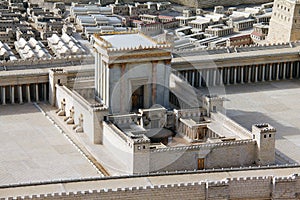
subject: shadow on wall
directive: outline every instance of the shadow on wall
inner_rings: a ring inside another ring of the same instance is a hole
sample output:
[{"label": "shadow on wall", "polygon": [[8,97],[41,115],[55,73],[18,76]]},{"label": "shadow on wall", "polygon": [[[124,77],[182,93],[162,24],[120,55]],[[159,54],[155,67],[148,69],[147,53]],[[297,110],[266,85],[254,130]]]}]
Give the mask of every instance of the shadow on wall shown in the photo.
[{"label": "shadow on wall", "polygon": [[[296,163],[300,163],[300,159],[296,160],[295,158],[291,158],[289,154],[290,150],[296,151],[300,152],[300,145],[298,146],[294,143],[288,140],[287,140],[286,136],[295,136],[299,135],[299,140],[300,138],[300,130],[294,127],[288,126],[287,126],[281,121],[277,121],[262,113],[258,112],[249,112],[238,110],[233,109],[230,109],[226,110],[226,115],[241,125],[248,130],[251,131],[252,127],[253,124],[262,123],[268,123],[272,126],[277,129],[276,136],[276,164],[284,164],[291,163],[289,164]],[[284,144],[289,144],[289,146],[285,146],[286,149],[282,149],[282,145],[279,145],[278,141],[281,141],[284,140],[287,142]]]}]

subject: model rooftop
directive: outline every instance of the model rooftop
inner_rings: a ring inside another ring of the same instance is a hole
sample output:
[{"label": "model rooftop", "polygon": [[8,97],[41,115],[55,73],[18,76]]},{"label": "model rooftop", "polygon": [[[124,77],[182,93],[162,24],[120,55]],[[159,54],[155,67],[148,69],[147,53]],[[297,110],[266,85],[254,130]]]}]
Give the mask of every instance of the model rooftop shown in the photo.
[{"label": "model rooftop", "polygon": [[108,35],[102,36],[100,37],[106,41],[106,42],[110,43],[112,48],[136,48],[142,46],[153,46],[157,44],[155,42],[140,34],[118,34],[116,35]]}]

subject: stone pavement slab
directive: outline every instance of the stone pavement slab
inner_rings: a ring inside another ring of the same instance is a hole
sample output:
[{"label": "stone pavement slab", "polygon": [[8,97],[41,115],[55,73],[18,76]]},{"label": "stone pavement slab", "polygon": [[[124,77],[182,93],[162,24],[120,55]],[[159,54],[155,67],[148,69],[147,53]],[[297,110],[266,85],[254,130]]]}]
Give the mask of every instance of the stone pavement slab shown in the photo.
[{"label": "stone pavement slab", "polygon": [[296,80],[289,80],[288,81],[257,83],[259,84],[230,85],[226,87],[226,94],[223,96],[228,100],[224,103],[226,110],[226,114],[249,130],[251,130],[251,125],[257,123],[267,122],[277,129],[276,138],[276,149],[291,159],[291,161],[300,163],[300,105],[299,101],[300,97],[300,81]]},{"label": "stone pavement slab", "polygon": [[59,131],[34,105],[30,104],[18,105],[12,105],[0,106],[0,185],[22,183],[44,181],[48,181],[60,179],[72,179],[88,177],[98,177],[102,176],[78,151]]}]

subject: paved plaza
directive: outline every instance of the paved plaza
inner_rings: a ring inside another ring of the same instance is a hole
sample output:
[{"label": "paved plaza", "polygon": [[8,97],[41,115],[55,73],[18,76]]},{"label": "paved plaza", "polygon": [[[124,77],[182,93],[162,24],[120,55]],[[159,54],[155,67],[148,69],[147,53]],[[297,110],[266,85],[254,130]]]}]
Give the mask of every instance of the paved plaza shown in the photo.
[{"label": "paved plaza", "polygon": [[101,176],[97,171],[67,139],[34,105],[30,104],[18,105],[12,105],[0,106],[0,185],[8,184],[65,179],[69,179],[91,177],[97,177]]},{"label": "paved plaza", "polygon": [[296,80],[289,80],[291,81],[267,82],[259,84],[236,85],[228,86],[226,88],[226,95],[223,96],[227,99],[224,104],[227,110],[227,115],[251,131],[251,124],[267,122],[277,129],[276,144],[276,149],[285,155],[289,157],[292,161],[300,163],[300,101],[299,103],[300,95],[300,81]]}]

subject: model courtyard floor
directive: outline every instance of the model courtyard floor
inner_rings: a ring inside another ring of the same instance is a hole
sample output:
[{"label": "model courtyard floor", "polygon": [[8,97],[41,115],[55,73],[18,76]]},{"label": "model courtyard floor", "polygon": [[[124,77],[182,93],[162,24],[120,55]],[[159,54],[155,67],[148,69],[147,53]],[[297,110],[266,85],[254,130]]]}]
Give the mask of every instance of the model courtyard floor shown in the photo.
[{"label": "model courtyard floor", "polygon": [[296,80],[290,80],[292,81],[268,82],[257,84],[236,85],[226,86],[226,93],[224,96],[226,100],[223,106],[227,109],[226,114],[246,128],[251,130],[251,124],[267,122],[277,129],[276,142],[276,150],[289,157],[290,161],[300,163],[300,87],[300,81]]},{"label": "model courtyard floor", "polygon": [[101,176],[97,171],[80,153],[54,125],[32,104],[28,104],[20,105],[16,104],[14,105],[0,106],[0,185],[9,184],[66,179],[72,179],[88,177],[97,177]]}]

